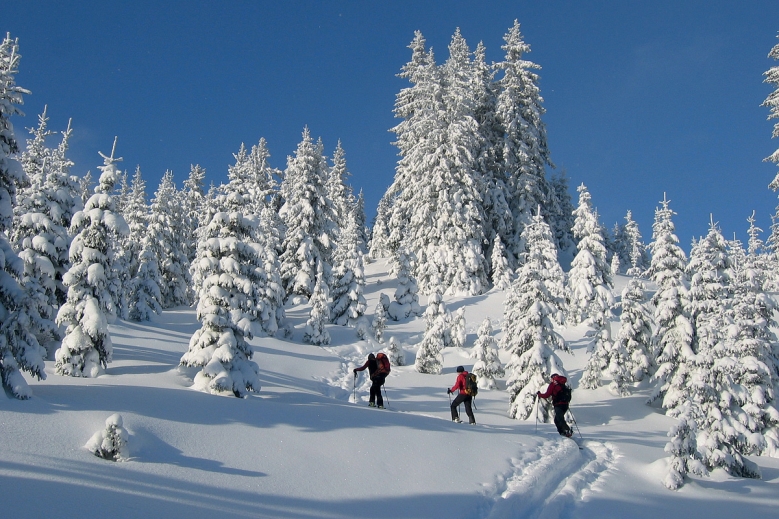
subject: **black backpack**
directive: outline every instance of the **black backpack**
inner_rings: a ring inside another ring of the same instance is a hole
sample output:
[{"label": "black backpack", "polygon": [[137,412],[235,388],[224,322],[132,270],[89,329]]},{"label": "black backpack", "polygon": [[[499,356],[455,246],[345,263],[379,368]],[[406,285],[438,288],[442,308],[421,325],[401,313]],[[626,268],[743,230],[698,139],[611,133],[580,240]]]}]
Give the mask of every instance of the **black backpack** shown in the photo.
[{"label": "black backpack", "polygon": [[466,377],[465,389],[465,393],[470,396],[474,397],[477,395],[478,391],[477,376],[473,373],[469,373]]},{"label": "black backpack", "polygon": [[564,403],[570,403],[572,396],[572,388],[567,384],[563,384],[561,389],[558,393],[553,396],[553,405]]}]

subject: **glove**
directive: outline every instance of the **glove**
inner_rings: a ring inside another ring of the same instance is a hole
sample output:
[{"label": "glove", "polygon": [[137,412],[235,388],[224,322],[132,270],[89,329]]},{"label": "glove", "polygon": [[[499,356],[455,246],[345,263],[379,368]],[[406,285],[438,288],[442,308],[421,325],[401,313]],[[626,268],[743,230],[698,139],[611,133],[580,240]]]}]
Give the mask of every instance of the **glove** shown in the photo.
[{"label": "glove", "polygon": [[353,373],[356,377],[357,373],[357,369],[353,369]]},{"label": "glove", "polygon": [[538,397],[542,396],[541,395],[540,391],[537,391],[536,396]]},{"label": "glove", "polygon": [[453,393],[451,389],[452,388],[448,388],[447,390],[447,394],[449,394]]}]

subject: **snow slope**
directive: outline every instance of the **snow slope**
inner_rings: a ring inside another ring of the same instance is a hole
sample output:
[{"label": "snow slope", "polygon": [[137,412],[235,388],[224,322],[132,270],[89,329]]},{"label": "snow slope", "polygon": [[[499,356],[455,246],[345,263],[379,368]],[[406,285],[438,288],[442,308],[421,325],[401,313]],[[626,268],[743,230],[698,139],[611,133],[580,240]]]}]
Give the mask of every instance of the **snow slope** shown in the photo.
[{"label": "snow slope", "polygon": [[[472,366],[467,349],[445,349],[442,375],[421,375],[410,366],[395,366],[386,384],[389,410],[368,409],[365,375],[355,383],[351,370],[380,346],[371,341],[357,341],[353,329],[331,326],[332,345],[325,348],[300,343],[308,308],[300,306],[287,309],[296,331],[291,340],[264,338],[251,340],[261,372],[262,391],[245,399],[217,397],[191,390],[189,374],[178,372],[178,362],[198,324],[191,308],[168,311],[151,323],[117,322],[111,329],[115,358],[104,375],[92,380],[54,376],[53,363],[47,360],[47,381],[31,381],[35,397],[27,401],[0,397],[0,482],[3,517],[30,518],[138,517],[155,518],[257,517],[280,518],[582,518],[727,517],[774,518],[779,510],[779,459],[752,458],[762,469],[763,480],[737,479],[717,470],[708,478],[697,478],[675,493],[661,485],[666,463],[663,449],[672,420],[644,403],[649,389],[641,386],[628,398],[613,397],[606,388],[574,391],[574,411],[581,435],[577,442],[557,436],[553,425],[508,420],[504,380],[496,391],[481,391],[476,400],[478,426],[450,422],[446,389],[454,383],[456,365]],[[83,446],[112,413],[120,413],[129,432],[130,461],[113,463],[93,456]],[[486,295],[446,300],[449,310],[465,307],[469,346],[482,319],[490,316],[499,335],[504,292],[492,292]],[[425,328],[422,317],[398,323],[388,320],[385,337],[394,336],[404,347],[408,365]],[[381,291],[392,297],[395,286],[382,259],[366,267],[368,309],[374,309]],[[575,355],[561,354],[575,388],[586,362],[584,326],[564,330]],[[616,295],[627,280],[618,277]]]}]

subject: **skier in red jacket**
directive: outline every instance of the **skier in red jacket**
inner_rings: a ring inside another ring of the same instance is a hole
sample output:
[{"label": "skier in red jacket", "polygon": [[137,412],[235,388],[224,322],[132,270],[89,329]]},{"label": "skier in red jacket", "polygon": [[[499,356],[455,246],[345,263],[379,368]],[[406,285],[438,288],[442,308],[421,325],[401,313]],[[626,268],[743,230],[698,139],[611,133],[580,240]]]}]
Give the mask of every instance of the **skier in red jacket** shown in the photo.
[{"label": "skier in red jacket", "polygon": [[552,397],[552,401],[555,413],[554,422],[557,428],[559,434],[570,438],[573,432],[566,422],[565,416],[568,410],[570,401],[570,391],[565,389],[567,378],[556,373],[551,376],[551,381],[545,393],[537,392],[537,397],[545,399]]},{"label": "skier in red jacket", "polygon": [[461,403],[465,404],[466,413],[469,419],[469,423],[473,425],[476,423],[472,408],[472,396],[466,393],[466,381],[468,376],[468,372],[464,370],[464,366],[458,366],[457,369],[458,376],[454,386],[447,390],[447,394],[451,394],[458,390],[460,391],[458,395],[451,404],[452,421],[459,423],[461,422],[458,412],[458,407]]}]

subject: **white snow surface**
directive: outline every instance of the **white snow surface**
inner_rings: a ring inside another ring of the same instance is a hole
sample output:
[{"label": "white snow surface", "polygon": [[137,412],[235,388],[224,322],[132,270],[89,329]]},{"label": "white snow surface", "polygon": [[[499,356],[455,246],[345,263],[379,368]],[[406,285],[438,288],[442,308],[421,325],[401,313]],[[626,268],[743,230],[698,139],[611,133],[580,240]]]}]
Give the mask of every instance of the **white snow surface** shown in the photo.
[{"label": "white snow surface", "polygon": [[[412,358],[424,332],[424,317],[386,323],[385,338],[395,337],[404,350],[407,366],[393,366],[386,383],[388,410],[369,409],[367,376],[360,374],[355,387],[351,369],[362,364],[368,353],[382,349],[375,342],[357,340],[354,328],[327,325],[333,342],[325,348],[302,343],[309,308],[302,304],[286,309],[295,331],[291,339],[257,338],[251,340],[263,390],[244,399],[210,395],[192,389],[192,373],[180,372],[177,365],[199,323],[191,307],[166,311],[149,323],[117,322],[110,326],[114,361],[95,379],[55,376],[53,362],[46,361],[47,380],[29,380],[34,396],[26,401],[0,397],[0,486],[4,487],[3,517],[219,518],[582,518],[737,517],[775,518],[779,509],[779,458],[750,457],[761,469],[763,480],[736,479],[719,470],[707,478],[694,478],[678,491],[669,491],[660,483],[666,472],[665,436],[674,420],[644,403],[650,390],[643,384],[626,397],[614,397],[604,385],[595,390],[576,389],[587,359],[584,326],[562,330],[575,355],[559,352],[574,388],[572,408],[581,434],[575,440],[558,437],[553,425],[509,419],[505,379],[497,379],[498,389],[479,391],[475,413],[478,425],[451,423],[446,389],[454,384],[456,366],[472,367],[469,355],[479,324],[489,316],[499,337],[506,291],[493,291],[483,296],[447,298],[448,309],[465,308],[467,347],[445,349],[442,375],[426,375],[415,372]],[[121,413],[131,458],[122,464],[94,456],[83,446],[113,413]],[[383,259],[366,266],[368,308],[375,308],[380,293],[396,286]],[[613,293],[620,294],[628,279],[618,275]]]}]

